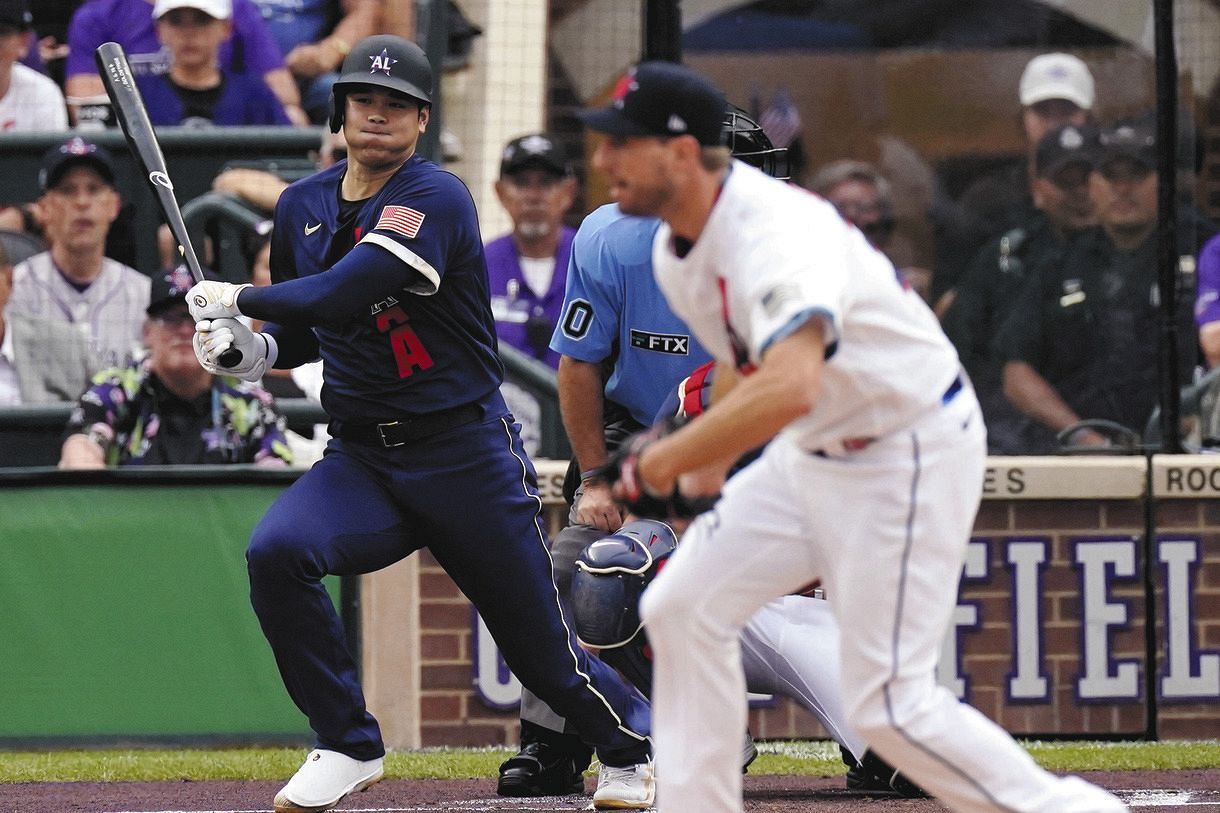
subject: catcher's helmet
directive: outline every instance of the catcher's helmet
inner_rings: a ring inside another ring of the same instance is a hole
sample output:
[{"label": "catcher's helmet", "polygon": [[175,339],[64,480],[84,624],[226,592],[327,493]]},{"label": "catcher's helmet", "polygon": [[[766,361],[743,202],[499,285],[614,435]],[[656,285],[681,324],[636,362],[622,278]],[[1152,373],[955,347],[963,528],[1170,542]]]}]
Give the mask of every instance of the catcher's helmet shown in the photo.
[{"label": "catcher's helmet", "polygon": [[340,69],[340,75],[332,87],[330,126],[332,132],[338,132],[343,125],[346,95],[358,86],[373,86],[396,91],[418,100],[425,105],[430,105],[433,81],[431,65],[424,51],[415,43],[394,35],[374,35],[359,42],[345,58]]},{"label": "catcher's helmet", "polygon": [[623,526],[618,532],[588,545],[577,559],[572,583],[571,596],[577,637],[584,644],[604,649],[621,647],[640,637],[642,623],[639,616],[638,603],[642,592],[677,545],[676,534],[667,524],[654,520],[636,520]]},{"label": "catcher's helmet", "polygon": [[790,174],[787,148],[779,148],[775,147],[761,126],[739,107],[729,103],[722,126],[722,138],[724,145],[728,147],[734,157],[761,170],[772,177],[782,180],[788,180]]}]

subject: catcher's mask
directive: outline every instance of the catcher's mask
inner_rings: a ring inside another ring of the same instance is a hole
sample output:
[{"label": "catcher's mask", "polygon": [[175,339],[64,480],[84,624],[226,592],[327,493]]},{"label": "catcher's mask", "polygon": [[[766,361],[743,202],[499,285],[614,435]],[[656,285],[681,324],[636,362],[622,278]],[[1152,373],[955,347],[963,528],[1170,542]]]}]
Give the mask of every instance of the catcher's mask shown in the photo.
[{"label": "catcher's mask", "polygon": [[621,647],[642,635],[638,606],[640,595],[678,544],[676,536],[668,525],[660,521],[643,519],[627,523],[616,533],[588,545],[576,561],[571,597],[577,637],[585,645],[605,649]]},{"label": "catcher's mask", "polygon": [[422,106],[430,106],[433,82],[432,69],[425,52],[415,43],[394,35],[382,34],[369,37],[359,42],[345,58],[340,69],[338,78],[332,86],[330,124],[331,132],[339,132],[344,120],[346,95],[359,88],[370,86],[400,93],[414,99]]},{"label": "catcher's mask", "polygon": [[733,157],[759,169],[776,179],[787,180],[790,176],[788,149],[775,146],[760,125],[755,121],[742,109],[730,103],[726,110],[721,133],[722,143],[730,148]]}]

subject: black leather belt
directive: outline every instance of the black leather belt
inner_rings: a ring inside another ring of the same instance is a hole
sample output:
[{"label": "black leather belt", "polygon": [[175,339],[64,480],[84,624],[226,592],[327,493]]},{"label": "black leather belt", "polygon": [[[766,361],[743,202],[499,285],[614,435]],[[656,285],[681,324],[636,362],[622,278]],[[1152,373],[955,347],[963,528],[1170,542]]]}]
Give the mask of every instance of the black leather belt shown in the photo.
[{"label": "black leather belt", "polygon": [[399,420],[375,424],[356,424],[333,421],[330,426],[330,434],[343,440],[382,446],[389,448],[401,446],[409,442],[422,439],[475,421],[482,417],[483,411],[478,404],[470,403],[455,408],[405,417]]}]

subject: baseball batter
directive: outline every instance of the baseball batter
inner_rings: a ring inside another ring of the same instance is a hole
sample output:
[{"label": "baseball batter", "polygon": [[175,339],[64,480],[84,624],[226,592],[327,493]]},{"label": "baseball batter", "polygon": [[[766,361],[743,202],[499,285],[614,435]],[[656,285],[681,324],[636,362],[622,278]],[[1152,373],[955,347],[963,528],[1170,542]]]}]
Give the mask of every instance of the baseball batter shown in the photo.
[{"label": "baseball batter", "polygon": [[[321,811],[381,778],[384,747],[377,722],[367,710],[342,624],[322,583],[323,576],[372,573],[426,546],[480,612],[514,674],[553,708],[573,720],[598,751],[604,770],[594,801],[599,807],[648,807],[653,797],[647,702],[615,672],[579,648],[561,613],[544,535],[535,472],[498,390],[501,380],[482,244],[471,194],[456,177],[414,153],[418,138],[429,122],[432,75],[427,58],[417,44],[381,34],[361,42],[349,55],[334,89],[333,130],[344,129],[350,158],[286,188],[277,203],[271,253],[272,285],[258,288],[211,282],[197,284],[187,295],[197,325],[197,354],[209,370],[228,346],[239,348],[244,360],[229,372],[257,378],[269,364],[287,369],[320,357],[324,360],[323,406],[332,418],[326,456],[280,496],[256,528],[247,552],[252,602],[290,694],[317,734],[317,747],[275,799],[275,811]],[[241,313],[270,323],[255,335],[234,318]]]},{"label": "baseball batter", "polygon": [[824,201],[732,160],[718,142],[722,93],[693,70],[666,63],[645,63],[622,78],[608,107],[580,113],[587,125],[608,135],[593,157],[623,211],[662,218],[654,244],[654,270],[663,293],[711,354],[743,373],[739,383],[703,417],[656,441],[633,440],[617,461],[616,494],[631,506],[674,493],[682,473],[726,467],[742,453],[773,438],[760,458],[726,483],[720,503],[693,523],[682,545],[643,596],[641,614],[656,656],[653,699],[660,813],[735,813],[743,807],[736,745],[746,719],[739,633],[763,604],[821,577],[841,630],[842,688],[850,722],[878,754],[956,811],[1117,813],[1126,809],[1114,796],[1076,777],[1060,778],[1043,771],[1006,733],[936,684],[934,670],[956,594],[945,586],[959,577],[983,479],[985,434],[976,399],[932,313],[900,283],[892,265]]}]

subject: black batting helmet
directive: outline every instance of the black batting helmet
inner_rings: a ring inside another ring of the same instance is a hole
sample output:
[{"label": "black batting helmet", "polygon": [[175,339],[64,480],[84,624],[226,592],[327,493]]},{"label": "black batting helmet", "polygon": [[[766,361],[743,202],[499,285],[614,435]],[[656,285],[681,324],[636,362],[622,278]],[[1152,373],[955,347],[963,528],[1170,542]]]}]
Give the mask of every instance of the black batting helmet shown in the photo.
[{"label": "black batting helmet", "polygon": [[577,559],[572,584],[572,601],[577,637],[582,643],[604,649],[623,646],[636,638],[641,629],[638,607],[639,597],[677,545],[676,534],[667,524],[654,520],[635,520],[623,526],[616,533],[588,545]]},{"label": "black batting helmet", "polygon": [[729,103],[722,126],[722,143],[728,147],[734,157],[761,170],[772,177],[782,180],[788,180],[790,173],[787,148],[779,148],[775,147],[761,126],[739,107]]},{"label": "black batting helmet", "polygon": [[396,91],[418,100],[425,105],[430,105],[433,82],[432,69],[426,54],[416,43],[394,35],[374,35],[359,42],[343,60],[339,77],[332,87],[330,126],[332,132],[338,132],[343,125],[346,95],[358,86],[373,86]]}]

